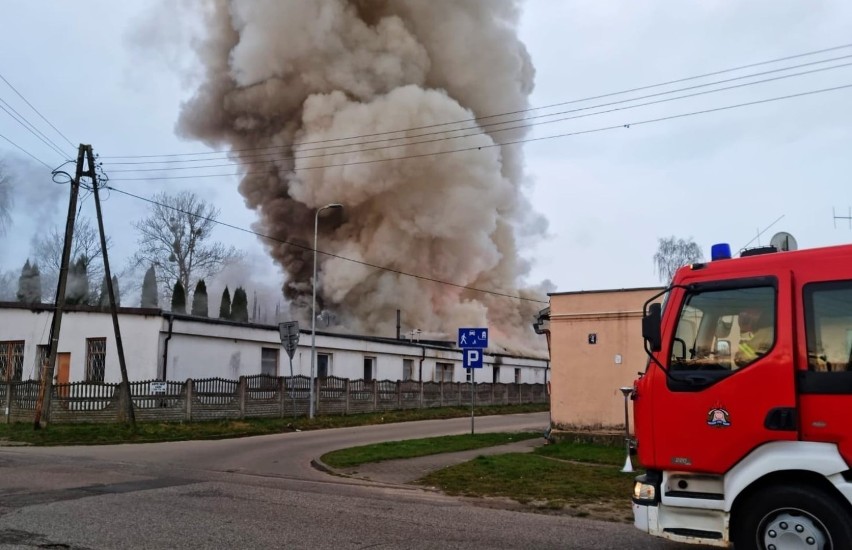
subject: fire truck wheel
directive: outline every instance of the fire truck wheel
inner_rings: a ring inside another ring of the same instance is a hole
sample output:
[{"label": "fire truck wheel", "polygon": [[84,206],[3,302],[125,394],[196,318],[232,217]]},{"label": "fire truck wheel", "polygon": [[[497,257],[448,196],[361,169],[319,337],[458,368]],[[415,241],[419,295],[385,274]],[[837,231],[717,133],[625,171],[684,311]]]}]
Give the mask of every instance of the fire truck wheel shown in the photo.
[{"label": "fire truck wheel", "polygon": [[852,540],[852,527],[846,507],[833,495],[817,487],[798,485],[768,487],[747,497],[745,501],[737,505],[732,538],[736,550],[782,550],[794,548],[811,548],[822,550],[839,550]]}]

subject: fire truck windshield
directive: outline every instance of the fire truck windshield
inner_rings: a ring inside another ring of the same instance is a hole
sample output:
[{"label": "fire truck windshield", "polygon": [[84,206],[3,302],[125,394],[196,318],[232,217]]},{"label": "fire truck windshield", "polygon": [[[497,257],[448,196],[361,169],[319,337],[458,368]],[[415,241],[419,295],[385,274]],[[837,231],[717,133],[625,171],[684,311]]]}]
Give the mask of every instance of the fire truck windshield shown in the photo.
[{"label": "fire truck windshield", "polygon": [[674,337],[671,343],[670,366],[672,372],[702,370],[732,371],[747,366],[769,352],[774,345],[776,312],[774,287],[757,287],[687,292],[680,312]]}]

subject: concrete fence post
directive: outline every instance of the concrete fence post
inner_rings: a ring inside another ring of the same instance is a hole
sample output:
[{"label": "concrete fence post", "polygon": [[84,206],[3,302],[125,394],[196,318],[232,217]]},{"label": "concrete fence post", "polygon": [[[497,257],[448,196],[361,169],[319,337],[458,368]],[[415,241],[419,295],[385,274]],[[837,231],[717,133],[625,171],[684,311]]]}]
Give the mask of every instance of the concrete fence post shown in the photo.
[{"label": "concrete fence post", "polygon": [[423,409],[424,408],[423,404],[424,396],[424,384],[422,380],[420,380],[419,383],[419,409]]},{"label": "concrete fence post", "polygon": [[242,419],[245,417],[246,407],[247,381],[245,376],[240,376],[238,381],[237,392],[238,401],[239,407],[239,418]]},{"label": "concrete fence post", "polygon": [[12,386],[10,382],[5,383],[5,411],[4,415],[5,419],[5,423],[10,423],[11,412],[12,398]]},{"label": "concrete fence post", "polygon": [[397,400],[397,409],[402,409],[402,390],[401,381],[397,380],[396,384]]},{"label": "concrete fence post", "polygon": [[440,391],[440,406],[443,407],[444,405],[444,382],[442,379],[439,383]]},{"label": "concrete fence post", "polygon": [[378,404],[379,400],[378,395],[379,394],[378,387],[378,380],[372,380],[373,400],[374,412],[378,412],[379,409]]},{"label": "concrete fence post", "polygon": [[348,415],[350,411],[350,379],[345,379],[344,391],[345,403],[344,410],[344,414]]},{"label": "concrete fence post", "polygon": [[192,379],[187,379],[185,384],[186,408],[186,414],[185,418],[188,422],[192,420],[192,405],[194,390],[194,383]]}]

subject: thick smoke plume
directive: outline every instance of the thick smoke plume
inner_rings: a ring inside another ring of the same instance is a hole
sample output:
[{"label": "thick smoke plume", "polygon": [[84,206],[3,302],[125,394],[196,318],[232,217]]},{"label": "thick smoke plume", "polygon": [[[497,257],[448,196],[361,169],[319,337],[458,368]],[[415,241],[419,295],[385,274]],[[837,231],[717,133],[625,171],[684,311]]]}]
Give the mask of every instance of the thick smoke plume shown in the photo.
[{"label": "thick smoke plume", "polygon": [[545,305],[477,292],[349,262],[347,258],[470,287],[546,300],[541,291],[518,289],[528,268],[519,255],[515,236],[542,225],[521,192],[524,181],[521,146],[491,146],[521,137],[523,131],[496,132],[500,118],[472,119],[523,110],[533,86],[534,68],[515,30],[520,16],[518,2],[507,0],[458,1],[442,0],[323,0],[301,1],[222,0],[209,5],[206,37],[197,48],[205,70],[202,84],[180,114],[179,133],[215,146],[229,144],[245,173],[239,188],[249,206],[259,212],[258,230],[309,249],[270,242],[269,251],[287,274],[284,292],[294,310],[309,319],[315,210],[329,203],[343,203],[343,211],[328,210],[320,216],[318,249],[337,256],[319,256],[318,311],[328,309],[350,330],[385,336],[395,335],[396,309],[402,310],[403,330],[420,329],[427,334],[453,337],[458,326],[490,326],[494,343],[514,352],[540,350],[544,340],[531,334],[532,314]]}]

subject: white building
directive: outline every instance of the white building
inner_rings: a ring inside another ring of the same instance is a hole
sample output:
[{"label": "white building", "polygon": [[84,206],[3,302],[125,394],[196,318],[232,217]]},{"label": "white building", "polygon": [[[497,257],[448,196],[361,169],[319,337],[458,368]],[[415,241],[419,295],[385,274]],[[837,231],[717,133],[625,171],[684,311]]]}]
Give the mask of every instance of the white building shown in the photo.
[{"label": "white building", "polygon": [[[229,379],[260,374],[287,376],[291,375],[289,357],[281,346],[278,327],[171,314],[157,309],[119,308],[119,320],[129,380],[134,381],[158,379],[179,380],[218,377]],[[462,352],[451,342],[413,342],[406,340],[316,332],[317,376],[333,376],[350,379],[411,380],[456,382],[467,381],[467,370],[462,367]],[[67,308],[63,315],[58,349],[56,382],[94,381],[119,382],[121,378],[111,315],[98,307],[77,306]],[[7,368],[13,379],[36,379],[41,355],[46,352],[52,318],[52,304],[0,303],[0,375],[5,380]],[[548,361],[544,359],[485,353],[483,369],[476,369],[476,382],[518,383],[545,383],[548,379]],[[310,375],[311,337],[309,330],[303,330],[292,363],[292,374]]]}]

